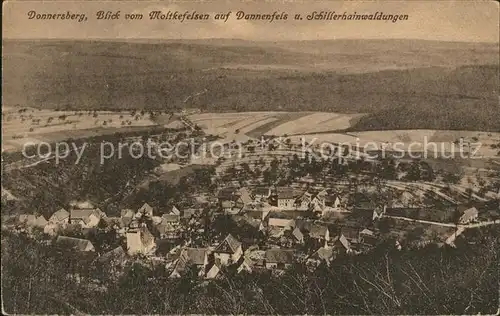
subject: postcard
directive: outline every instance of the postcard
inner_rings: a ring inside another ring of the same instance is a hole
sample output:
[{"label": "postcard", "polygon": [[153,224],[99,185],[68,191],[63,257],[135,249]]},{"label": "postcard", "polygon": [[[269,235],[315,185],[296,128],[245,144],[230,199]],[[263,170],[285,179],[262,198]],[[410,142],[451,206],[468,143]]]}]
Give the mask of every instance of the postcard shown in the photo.
[{"label": "postcard", "polygon": [[483,0],[443,1],[279,0],[119,1],[11,1],[3,2],[2,74],[2,276],[2,312],[14,315],[493,315],[499,312],[500,187],[499,2]]}]

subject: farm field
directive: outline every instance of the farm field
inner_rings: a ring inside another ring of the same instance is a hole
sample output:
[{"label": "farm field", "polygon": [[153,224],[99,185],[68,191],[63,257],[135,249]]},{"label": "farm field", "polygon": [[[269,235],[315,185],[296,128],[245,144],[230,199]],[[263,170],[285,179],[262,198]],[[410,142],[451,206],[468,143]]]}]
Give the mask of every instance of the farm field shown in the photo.
[{"label": "farm field", "polygon": [[350,123],[352,119],[364,115],[362,114],[345,114],[322,112],[318,112],[308,115],[307,115],[295,120],[287,122],[276,127],[266,133],[268,135],[293,135],[311,133],[318,133],[331,131],[342,130],[351,127]]},{"label": "farm field", "polygon": [[96,136],[106,134],[111,134],[119,130],[131,130],[145,128],[158,125],[147,116],[147,114],[143,116],[139,114],[135,116],[131,116],[130,112],[95,111],[61,111],[30,109],[20,113],[18,108],[2,107],[2,151],[13,151],[21,149],[24,144],[28,142],[36,143],[43,142],[52,142],[59,141],[70,138],[78,138]]},{"label": "farm field", "polygon": [[225,113],[207,113],[190,115],[189,119],[194,123],[201,127],[207,134],[218,135],[225,138],[228,142],[233,140],[243,142],[253,138],[258,138],[274,128],[283,124],[294,121],[304,116],[311,114],[311,112],[271,112],[247,112]]},{"label": "farm field", "polygon": [[344,129],[350,127],[350,121],[354,118],[363,114],[345,114],[322,112],[239,112],[235,113],[210,113],[196,114],[189,116],[189,119],[202,128],[206,133],[219,135],[224,134],[229,135],[233,133],[240,134],[245,134],[251,138],[256,138],[265,135],[273,135],[277,136],[312,133]]},{"label": "farm field", "polygon": [[189,116],[190,120],[202,128],[207,134],[218,135],[224,138],[226,142],[237,141],[244,142],[250,139],[258,138],[264,135],[271,136],[286,136],[294,143],[300,143],[304,140],[309,143],[342,143],[357,146],[366,146],[368,150],[378,150],[383,149],[399,151],[411,151],[415,153],[427,152],[442,155],[459,154],[459,147],[453,143],[462,138],[465,144],[470,143],[470,153],[477,149],[475,158],[498,158],[498,149],[494,145],[500,143],[500,133],[494,132],[425,129],[411,130],[389,130],[377,131],[343,132],[357,119],[365,114],[347,114],[324,112],[271,112],[202,113]]}]

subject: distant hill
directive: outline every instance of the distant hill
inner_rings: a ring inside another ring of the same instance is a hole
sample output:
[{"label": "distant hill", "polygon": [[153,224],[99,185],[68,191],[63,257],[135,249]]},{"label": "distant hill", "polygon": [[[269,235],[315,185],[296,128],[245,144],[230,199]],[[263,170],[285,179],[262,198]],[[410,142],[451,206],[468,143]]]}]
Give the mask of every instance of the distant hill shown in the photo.
[{"label": "distant hill", "polygon": [[121,109],[142,108],[170,109],[184,107],[197,107],[207,111],[251,111],[255,110],[312,111],[325,111],[370,114],[358,121],[352,129],[359,130],[408,128],[500,130],[498,62],[498,44],[399,40],[260,42],[217,40],[193,41],[117,42],[111,41],[3,41],[3,104],[49,108]]}]

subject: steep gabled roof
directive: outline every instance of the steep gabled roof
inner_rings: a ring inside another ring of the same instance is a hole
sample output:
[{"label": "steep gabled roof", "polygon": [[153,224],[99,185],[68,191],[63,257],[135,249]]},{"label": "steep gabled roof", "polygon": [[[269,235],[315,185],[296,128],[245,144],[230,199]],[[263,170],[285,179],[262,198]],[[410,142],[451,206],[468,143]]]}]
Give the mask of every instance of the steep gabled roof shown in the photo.
[{"label": "steep gabled roof", "polygon": [[63,208],[60,209],[54,213],[52,215],[50,219],[52,220],[61,221],[65,220],[65,219],[69,218],[70,214],[70,213]]},{"label": "steep gabled roof", "polygon": [[298,227],[297,227],[293,230],[292,235],[299,241],[303,240],[304,236],[304,235]]},{"label": "steep gabled roof", "polygon": [[148,229],[148,228],[144,226],[142,227],[134,228],[127,231],[127,234],[132,234],[139,233],[140,241],[143,247],[144,246],[148,246],[154,243],[154,237]]},{"label": "steep gabled roof", "polygon": [[63,236],[59,236],[56,241],[57,244],[61,246],[71,248],[75,250],[81,251],[85,251],[91,246],[93,247],[92,243],[89,241],[90,240],[71,237]]},{"label": "steep gabled roof", "polygon": [[327,247],[329,248],[322,247],[318,249],[311,257],[316,259],[328,261],[332,259],[334,252],[333,253],[333,248]]},{"label": "steep gabled roof", "polygon": [[171,211],[170,214],[176,215],[180,215],[180,212],[176,206],[173,206]]},{"label": "steep gabled roof", "polygon": [[70,213],[70,218],[72,221],[75,220],[81,220],[83,221],[87,224],[90,220],[90,216],[93,215],[99,218],[100,218],[100,215],[96,210],[92,209],[72,209]]},{"label": "steep gabled roof", "polygon": [[240,196],[240,200],[241,200],[243,204],[248,204],[252,202],[253,201],[250,196],[250,194],[247,188],[245,187],[241,188],[240,188],[238,192]]},{"label": "steep gabled roof", "polygon": [[138,210],[138,213],[147,214],[151,214],[153,213],[153,209],[148,203],[144,203]]},{"label": "steep gabled roof", "polygon": [[241,243],[230,234],[228,234],[228,235],[214,251],[214,252],[223,253],[235,254],[239,247],[241,247]]},{"label": "steep gabled roof", "polygon": [[350,247],[350,242],[348,241],[344,235],[341,235],[338,239],[342,245],[343,245],[346,250],[349,250],[351,246]]},{"label": "steep gabled roof", "polygon": [[105,253],[97,259],[100,262],[104,262],[112,260],[119,260],[123,259],[126,255],[126,253],[121,245]]},{"label": "steep gabled roof", "polygon": [[184,261],[184,262],[188,264],[203,265],[205,262],[205,257],[208,252],[208,248],[184,248],[182,251],[179,259]]},{"label": "steep gabled roof", "polygon": [[359,233],[363,235],[373,236],[374,234],[374,232],[370,230],[365,228],[366,229],[364,229]]}]

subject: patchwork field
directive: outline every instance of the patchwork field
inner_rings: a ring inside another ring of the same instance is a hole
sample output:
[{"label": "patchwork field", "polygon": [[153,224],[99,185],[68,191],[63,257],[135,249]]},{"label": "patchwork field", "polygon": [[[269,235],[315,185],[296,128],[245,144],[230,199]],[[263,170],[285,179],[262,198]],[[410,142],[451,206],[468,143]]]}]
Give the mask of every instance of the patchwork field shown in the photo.
[{"label": "patchwork field", "polygon": [[360,115],[354,114],[343,114],[323,112],[240,112],[236,113],[209,113],[197,114],[189,116],[190,120],[194,122],[209,134],[244,134],[252,138],[257,138],[263,135],[273,135],[277,136],[313,133],[340,130],[350,127],[350,123],[352,119]]},{"label": "patchwork field", "polygon": [[195,114],[188,117],[191,121],[199,126],[208,134],[219,135],[227,140],[233,140],[244,141],[253,138],[257,138],[268,133],[269,131],[286,123],[294,121],[310,114],[310,112],[238,112],[236,113],[211,113]]},{"label": "patchwork field", "polygon": [[345,129],[351,126],[351,119],[364,115],[362,114],[343,114],[322,112],[318,112],[300,118],[280,125],[266,133],[269,135],[293,135],[311,133],[318,133]]}]

